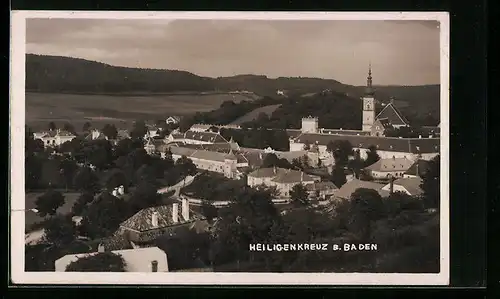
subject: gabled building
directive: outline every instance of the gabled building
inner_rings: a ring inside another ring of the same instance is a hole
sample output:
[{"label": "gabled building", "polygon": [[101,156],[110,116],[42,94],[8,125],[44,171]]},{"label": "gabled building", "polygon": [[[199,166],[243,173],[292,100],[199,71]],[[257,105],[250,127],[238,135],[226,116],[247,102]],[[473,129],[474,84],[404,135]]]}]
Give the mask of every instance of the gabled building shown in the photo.
[{"label": "gabled building", "polygon": [[166,118],[166,124],[170,125],[177,124],[180,122],[181,118],[180,116],[168,116],[170,117]]},{"label": "gabled building", "polygon": [[184,133],[173,133],[169,135],[166,139],[166,143],[173,142],[180,142],[188,144],[204,144],[225,143],[229,143],[223,136],[218,133],[208,132],[203,132],[187,131]]},{"label": "gabled building", "polygon": [[272,168],[262,168],[249,173],[247,177],[247,186],[254,187],[262,185],[269,187],[275,187],[281,197],[286,198],[290,198],[290,192],[295,185],[300,184],[306,186],[322,180],[320,178],[307,174],[302,171],[274,167]]},{"label": "gabled building", "polygon": [[389,195],[389,191],[383,190],[385,184],[381,184],[369,181],[363,181],[358,179],[354,179],[345,183],[339,190],[335,192],[335,197],[340,199],[349,200],[351,196],[356,190],[361,188],[366,189],[371,189],[377,191],[382,197],[386,197]]},{"label": "gabled building", "polygon": [[377,119],[376,119],[371,129],[371,136],[382,137],[386,136],[386,131],[394,129],[394,127],[388,118],[379,118]]},{"label": "gabled building", "polygon": [[38,139],[42,141],[45,147],[55,147],[59,146],[64,143],[72,140],[77,137],[76,136],[76,135],[70,132],[64,130],[59,129],[53,130],[42,132],[38,132],[34,133],[34,139]]},{"label": "gabled building", "polygon": [[391,188],[391,183],[386,185],[381,189],[390,192],[402,192],[414,197],[419,197],[423,195],[423,191],[421,187],[420,187],[422,183],[422,179],[417,177],[412,178],[399,178],[392,182],[392,191]]},{"label": "gabled building", "polygon": [[388,179],[392,177],[397,178],[402,178],[404,174],[412,165],[414,161],[404,158],[391,158],[387,159],[381,159],[376,162],[368,167],[364,168],[374,179]]},{"label": "gabled building", "polygon": [[394,104],[393,100],[391,100],[391,102],[385,106],[375,118],[376,119],[387,119],[387,120],[394,128],[398,128],[408,126],[410,125],[409,122]]},{"label": "gabled building", "polygon": [[408,170],[404,173],[403,177],[408,178],[415,178],[419,177],[421,178],[425,175],[429,168],[429,161],[419,159],[412,164]]}]

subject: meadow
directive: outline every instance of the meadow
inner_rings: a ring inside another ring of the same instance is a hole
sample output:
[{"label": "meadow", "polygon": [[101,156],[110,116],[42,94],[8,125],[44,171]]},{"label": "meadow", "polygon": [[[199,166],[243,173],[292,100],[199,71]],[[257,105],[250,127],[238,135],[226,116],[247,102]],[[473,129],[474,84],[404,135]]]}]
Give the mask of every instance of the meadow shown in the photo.
[{"label": "meadow", "polygon": [[123,127],[128,127],[132,121],[139,119],[152,120],[165,118],[172,115],[187,115],[197,112],[204,112],[216,109],[225,101],[239,102],[243,100],[252,100],[253,95],[221,93],[192,93],[158,94],[114,95],[84,94],[62,94],[48,93],[26,92],[26,124],[36,129],[46,128],[48,123],[52,121],[59,125],[70,121],[78,131],[87,120],[98,127],[108,122]]},{"label": "meadow", "polygon": [[[29,210],[37,207],[35,203],[38,197],[44,194],[44,192],[30,192],[25,194],[25,209],[27,210],[25,216],[25,228],[26,232],[30,232],[30,226],[45,219],[34,212]],[[62,192],[65,190],[60,190],[63,195],[65,199],[64,205],[60,207],[57,211],[58,214],[66,215],[70,213],[73,206],[77,199],[81,194],[77,192]]]}]

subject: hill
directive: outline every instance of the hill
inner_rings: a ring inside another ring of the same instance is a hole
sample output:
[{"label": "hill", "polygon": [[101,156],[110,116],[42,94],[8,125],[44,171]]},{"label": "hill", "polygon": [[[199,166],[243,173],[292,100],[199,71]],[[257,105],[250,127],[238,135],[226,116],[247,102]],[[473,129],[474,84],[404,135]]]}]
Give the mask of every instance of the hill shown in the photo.
[{"label": "hill", "polygon": [[[317,93],[327,89],[354,98],[358,98],[363,95],[364,87],[343,84],[335,80],[328,79],[297,77],[292,78],[288,77],[270,78],[260,75],[240,75],[229,77],[212,78],[199,76],[185,71],[129,68],[113,66],[98,62],[66,57],[26,54],[26,91],[51,93],[92,94],[144,94],[190,92],[208,92],[223,93],[240,91],[241,94],[250,96],[254,93],[260,96],[269,96],[276,97],[276,90],[285,90],[290,97]],[[407,106],[409,112],[422,116],[430,113],[435,117],[439,117],[440,85],[428,85],[424,86],[376,86],[376,99],[383,103],[387,103],[392,96]]]},{"label": "hill", "polygon": [[281,104],[277,104],[273,105],[270,105],[254,109],[248,113],[232,122],[231,123],[231,124],[240,125],[244,123],[252,121],[257,119],[261,113],[262,113],[266,114],[269,118],[271,116],[273,112],[281,106]]}]

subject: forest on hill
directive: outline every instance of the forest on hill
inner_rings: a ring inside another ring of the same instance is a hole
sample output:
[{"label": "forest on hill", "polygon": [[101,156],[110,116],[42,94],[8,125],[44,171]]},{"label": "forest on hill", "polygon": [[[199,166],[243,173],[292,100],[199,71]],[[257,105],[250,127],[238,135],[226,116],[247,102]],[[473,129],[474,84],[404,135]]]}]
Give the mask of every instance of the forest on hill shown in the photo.
[{"label": "forest on hill", "polygon": [[[292,78],[288,77],[270,78],[260,75],[238,75],[230,77],[211,78],[199,76],[185,71],[130,68],[113,66],[98,62],[75,58],[43,55],[26,54],[26,91],[58,93],[86,93],[90,94],[147,92],[154,93],[187,92],[202,92],[249,91],[262,96],[276,96],[276,90],[284,90],[289,97],[318,93],[327,90],[342,93],[354,98],[358,98],[363,95],[364,87],[343,84],[335,80],[329,79],[298,77]],[[423,86],[376,86],[377,100],[386,103],[393,97],[400,101],[405,102],[414,109],[421,110],[439,110],[440,85],[425,85]]]}]

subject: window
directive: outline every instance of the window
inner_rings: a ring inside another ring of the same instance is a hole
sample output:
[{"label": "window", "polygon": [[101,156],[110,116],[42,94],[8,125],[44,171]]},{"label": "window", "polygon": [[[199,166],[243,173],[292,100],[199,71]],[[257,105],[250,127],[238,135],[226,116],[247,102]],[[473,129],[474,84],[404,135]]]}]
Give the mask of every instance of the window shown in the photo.
[{"label": "window", "polygon": [[151,265],[152,272],[158,272],[158,263],[157,261],[153,261],[152,260]]}]

